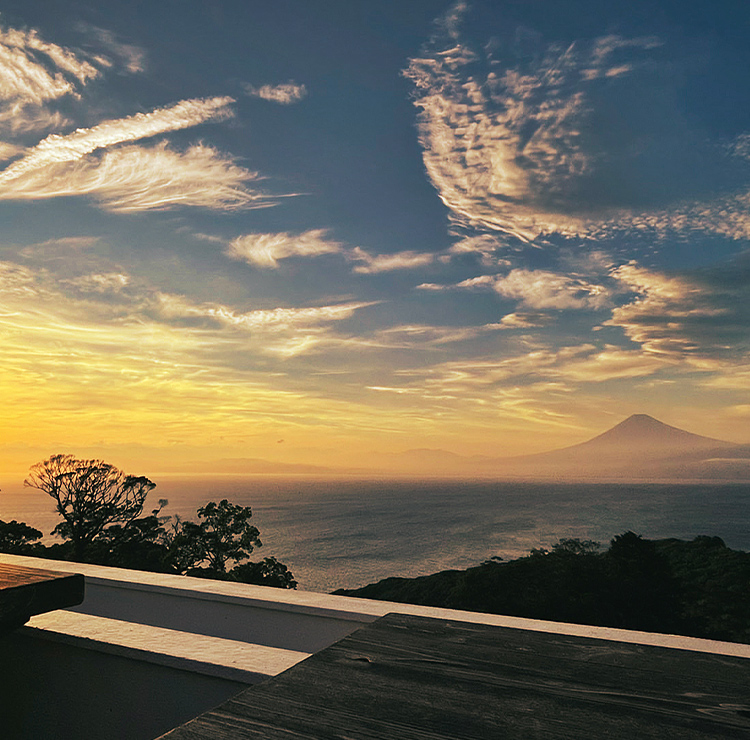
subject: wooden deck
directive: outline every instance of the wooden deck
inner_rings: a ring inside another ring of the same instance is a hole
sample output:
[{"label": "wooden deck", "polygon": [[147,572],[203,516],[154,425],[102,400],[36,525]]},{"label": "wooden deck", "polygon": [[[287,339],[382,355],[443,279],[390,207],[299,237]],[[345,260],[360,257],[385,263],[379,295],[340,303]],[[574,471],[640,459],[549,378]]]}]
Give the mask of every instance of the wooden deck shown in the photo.
[{"label": "wooden deck", "polygon": [[276,739],[305,738],[389,740],[484,739],[498,738],[553,740],[589,738],[705,740],[711,738],[750,738],[750,661],[742,658],[394,614],[388,614],[278,676],[245,690],[219,707],[162,736],[166,740]]},{"label": "wooden deck", "polygon": [[15,628],[23,624],[32,616],[54,610],[79,604],[83,601],[84,591],[84,579],[82,575],[63,573],[0,563],[0,632]]}]

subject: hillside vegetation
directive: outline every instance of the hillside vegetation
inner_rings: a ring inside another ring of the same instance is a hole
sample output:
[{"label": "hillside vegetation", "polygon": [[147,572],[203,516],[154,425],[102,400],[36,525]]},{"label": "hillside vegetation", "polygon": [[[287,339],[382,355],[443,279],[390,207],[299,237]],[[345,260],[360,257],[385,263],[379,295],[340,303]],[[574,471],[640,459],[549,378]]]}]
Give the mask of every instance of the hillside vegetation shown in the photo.
[{"label": "hillside vegetation", "polygon": [[496,557],[464,571],[452,570],[416,578],[389,578],[359,589],[339,590],[334,593],[374,599],[540,619],[674,634],[750,643],[750,553],[732,550],[718,537],[700,536],[691,541],[673,539],[649,540],[630,532],[615,536],[606,552],[595,542],[576,539],[562,539],[550,550],[532,550],[528,556],[505,562]]}]

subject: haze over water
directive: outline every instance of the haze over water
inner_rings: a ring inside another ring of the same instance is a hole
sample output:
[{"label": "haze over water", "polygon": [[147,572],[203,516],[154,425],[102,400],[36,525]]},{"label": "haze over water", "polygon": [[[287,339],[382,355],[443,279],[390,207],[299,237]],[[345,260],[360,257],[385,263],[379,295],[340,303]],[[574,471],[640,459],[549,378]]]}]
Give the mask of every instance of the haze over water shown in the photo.
[{"label": "haze over water", "polygon": [[[147,502],[146,513],[162,498],[170,499],[163,513],[194,519],[196,509],[207,501],[224,499],[253,508],[253,523],[259,528],[264,546],[252,554],[252,560],[273,556],[290,566],[302,590],[326,592],[342,587],[357,587],[390,576],[419,576],[446,569],[471,567],[496,554],[506,559],[521,556],[533,547],[549,547],[562,537],[578,537],[606,543],[615,535],[630,529],[648,538],[676,537],[687,540],[701,534],[721,537],[730,548],[750,550],[750,487],[746,484],[499,482],[478,481],[332,480],[303,478],[215,476],[211,478],[161,478]],[[49,533],[58,521],[50,498],[37,491],[14,489],[0,493],[0,520],[18,519]]]}]

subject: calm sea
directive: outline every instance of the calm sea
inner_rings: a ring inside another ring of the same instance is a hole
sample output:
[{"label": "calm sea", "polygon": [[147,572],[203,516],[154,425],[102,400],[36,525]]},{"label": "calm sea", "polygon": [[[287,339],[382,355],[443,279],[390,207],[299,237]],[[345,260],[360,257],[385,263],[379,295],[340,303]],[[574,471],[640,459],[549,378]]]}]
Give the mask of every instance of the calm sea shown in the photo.
[{"label": "calm sea", "polygon": [[[445,481],[319,480],[260,477],[160,478],[147,503],[147,510],[160,498],[170,499],[163,513],[195,519],[195,510],[203,503],[224,498],[253,508],[253,521],[260,530],[263,546],[252,557],[275,556],[290,567],[303,590],[327,592],[340,587],[358,587],[388,576],[419,576],[450,568],[467,568],[495,555],[510,558],[524,555],[530,548],[548,546],[565,537],[578,537],[607,543],[616,534],[631,530],[649,538],[692,538],[700,534],[721,536],[731,548],[750,550],[750,484],[702,484],[542,483]],[[50,498],[35,490],[0,492],[0,520],[19,519],[48,533],[57,523]]]}]

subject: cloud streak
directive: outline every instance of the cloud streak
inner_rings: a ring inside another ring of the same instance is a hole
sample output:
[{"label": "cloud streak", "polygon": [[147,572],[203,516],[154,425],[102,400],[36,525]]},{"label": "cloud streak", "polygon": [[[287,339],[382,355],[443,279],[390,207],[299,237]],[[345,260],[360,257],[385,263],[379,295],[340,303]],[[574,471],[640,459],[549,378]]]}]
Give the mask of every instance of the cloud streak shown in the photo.
[{"label": "cloud streak", "polygon": [[21,159],[12,164],[0,173],[0,186],[39,169],[63,163],[77,161],[99,149],[192,127],[210,120],[224,120],[234,115],[229,107],[234,100],[228,97],[206,99],[184,100],[173,106],[146,113],[139,113],[126,118],[106,121],[90,129],[79,129],[65,136],[54,134],[49,136],[34,147]]},{"label": "cloud streak", "polygon": [[[127,71],[132,74],[144,72],[146,68],[146,54],[144,50],[137,46],[120,42],[112,31],[81,22],[78,27],[86,33],[94,37],[99,44],[103,47],[108,54],[122,60]],[[109,59],[99,56],[100,63],[111,66]]]},{"label": "cloud streak", "polygon": [[750,313],[747,308],[750,295],[750,285],[746,283],[733,286],[725,275],[700,283],[685,277],[668,275],[644,268],[631,261],[613,271],[613,276],[635,296],[632,300],[613,309],[611,318],[603,325],[620,327],[629,339],[640,346],[647,353],[689,362],[698,367],[710,367],[702,363],[706,360],[724,362],[748,362],[750,347],[747,330]]},{"label": "cloud streak", "polygon": [[[124,213],[190,206],[222,211],[273,206],[277,202],[251,186],[260,176],[209,145],[197,144],[178,152],[165,141],[146,147],[140,141],[187,129],[212,121],[224,121],[234,116],[231,96],[182,100],[172,105],[111,120],[66,134],[52,133],[30,148],[0,141],[0,162],[11,160],[0,173],[0,200],[35,200],[64,197],[90,196],[102,209]],[[47,108],[47,103],[67,96],[81,99],[80,88],[113,65],[104,55],[85,57],[44,41],[36,33],[0,29],[0,126],[15,132],[68,126],[67,118]],[[144,69],[144,55],[139,48],[118,42],[112,33],[89,25],[82,28],[112,55],[124,61],[127,72],[138,72]]]},{"label": "cloud streak", "polygon": [[306,97],[308,93],[305,85],[292,81],[286,83],[277,85],[265,85],[257,87],[247,84],[243,85],[245,92],[250,96],[284,105],[289,105],[300,101]]},{"label": "cloud streak", "polygon": [[159,315],[169,319],[204,319],[220,325],[254,331],[287,331],[298,328],[308,328],[327,323],[348,319],[358,310],[375,304],[371,302],[351,302],[317,307],[261,309],[245,312],[240,312],[219,304],[196,304],[181,296],[160,293],[157,297]]},{"label": "cloud streak", "polygon": [[533,309],[602,309],[611,305],[612,294],[609,288],[601,282],[596,282],[577,276],[567,275],[544,270],[532,270],[516,268],[504,275],[484,275],[467,279],[452,285],[445,285],[426,283],[419,285],[418,289],[431,291],[452,290],[492,290],[503,297],[519,301],[523,306]]},{"label": "cloud streak", "polygon": [[360,274],[375,274],[400,270],[413,269],[431,264],[435,260],[435,255],[428,253],[421,253],[410,250],[391,254],[373,255],[358,247],[357,247],[349,252],[349,259],[362,264],[353,267],[354,272]]},{"label": "cloud streak", "polygon": [[360,247],[347,248],[340,242],[328,238],[328,229],[314,229],[296,235],[288,232],[247,234],[236,238],[229,243],[224,250],[224,254],[231,259],[246,262],[254,267],[266,269],[279,269],[279,261],[291,258],[309,258],[332,254],[342,255],[349,261],[354,263],[353,272],[359,274],[373,274],[418,268],[432,263],[435,259],[435,254],[406,251],[389,254],[374,255]]},{"label": "cloud streak", "polygon": [[238,237],[229,244],[223,253],[232,260],[243,261],[260,268],[279,268],[279,260],[291,257],[313,257],[325,254],[334,254],[343,252],[342,244],[326,238],[328,230],[316,229],[294,235],[287,232],[250,234]]},{"label": "cloud streak", "polygon": [[76,196],[91,196],[104,209],[121,213],[155,210],[163,210],[183,206],[201,207],[216,210],[234,210],[240,208],[261,208],[275,205],[275,200],[249,188],[248,183],[258,179],[258,175],[235,164],[233,160],[207,145],[195,145],[182,152],[173,151],[165,143],[153,147],[125,146],[107,151],[99,157],[85,157],[78,160],[48,165],[44,168],[33,168],[5,182],[0,180],[0,200],[32,200]]}]

